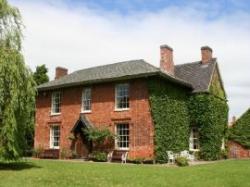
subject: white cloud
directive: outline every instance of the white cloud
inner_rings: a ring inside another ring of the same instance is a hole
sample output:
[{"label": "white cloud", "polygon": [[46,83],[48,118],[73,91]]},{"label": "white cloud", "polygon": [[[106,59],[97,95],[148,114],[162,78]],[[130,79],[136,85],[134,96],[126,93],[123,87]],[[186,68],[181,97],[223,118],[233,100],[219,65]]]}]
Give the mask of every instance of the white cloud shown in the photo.
[{"label": "white cloud", "polygon": [[[174,48],[175,62],[176,64],[198,60],[200,59],[200,47],[203,45],[210,45],[214,50],[214,56],[218,57],[220,68],[228,95],[231,112],[231,115],[239,115],[245,111],[250,105],[250,97],[249,84],[250,76],[249,72],[250,68],[250,58],[249,51],[250,35],[249,33],[250,27],[249,23],[250,15],[243,12],[238,12],[211,20],[206,20],[207,16],[206,12],[199,11],[192,7],[171,7],[155,12],[135,12],[125,16],[117,13],[100,10],[92,10],[86,7],[69,8],[59,0],[55,3],[51,4],[45,1],[42,3],[27,1],[13,1],[13,3],[20,8],[26,27],[24,45],[24,51],[27,64],[33,69],[38,65],[45,64],[49,67],[51,79],[54,75],[54,68],[57,66],[65,66],[71,71],[98,65],[133,59],[144,59],[155,66],[159,66],[159,45],[166,43]],[[241,84],[237,88],[237,83]]]}]

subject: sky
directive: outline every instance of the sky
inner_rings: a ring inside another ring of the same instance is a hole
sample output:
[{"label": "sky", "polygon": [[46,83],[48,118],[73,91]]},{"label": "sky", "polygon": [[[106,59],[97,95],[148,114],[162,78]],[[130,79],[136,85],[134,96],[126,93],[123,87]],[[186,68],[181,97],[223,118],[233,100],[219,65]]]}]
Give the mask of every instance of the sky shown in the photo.
[{"label": "sky", "polygon": [[21,12],[25,26],[24,33],[23,50],[26,62],[33,71],[37,65],[45,64],[49,69],[49,76],[53,80],[55,67],[60,66],[68,68],[69,72],[94,66],[107,64],[134,59],[144,59],[155,66],[159,66],[160,53],[159,46],[163,44],[169,44],[174,50],[174,63],[179,64],[200,60],[200,46],[209,45],[214,51],[213,55],[217,58],[228,98],[230,109],[230,116],[241,116],[250,106],[250,9],[250,0],[209,0],[205,1],[191,0],[80,0],[9,0],[11,4],[18,7]]}]

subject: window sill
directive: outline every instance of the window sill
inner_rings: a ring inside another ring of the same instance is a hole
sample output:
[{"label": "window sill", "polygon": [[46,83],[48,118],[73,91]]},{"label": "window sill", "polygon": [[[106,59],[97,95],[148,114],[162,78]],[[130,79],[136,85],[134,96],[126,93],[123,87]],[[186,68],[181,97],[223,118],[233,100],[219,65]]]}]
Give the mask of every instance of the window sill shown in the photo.
[{"label": "window sill", "polygon": [[201,151],[198,149],[189,149],[189,151],[197,152]]},{"label": "window sill", "polygon": [[129,108],[126,108],[122,109],[115,109],[114,111],[116,112],[129,111]]},{"label": "window sill", "polygon": [[80,112],[81,114],[92,113],[92,111],[90,110],[86,111],[82,111]]},{"label": "window sill", "polygon": [[129,148],[117,148],[114,150],[121,151],[129,151]]},{"label": "window sill", "polygon": [[51,113],[50,116],[56,116],[61,115],[61,113]]},{"label": "window sill", "polygon": [[57,150],[61,148],[59,147],[50,147],[50,149],[52,149]]}]

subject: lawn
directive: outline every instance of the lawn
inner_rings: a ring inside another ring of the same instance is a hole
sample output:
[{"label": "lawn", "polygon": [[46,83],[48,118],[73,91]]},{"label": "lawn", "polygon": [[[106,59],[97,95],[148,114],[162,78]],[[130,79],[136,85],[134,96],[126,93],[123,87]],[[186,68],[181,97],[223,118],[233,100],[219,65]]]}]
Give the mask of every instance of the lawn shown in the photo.
[{"label": "lawn", "polygon": [[133,165],[129,164],[125,165],[118,164],[102,163],[70,162],[51,160],[28,160],[30,161],[11,164],[0,163],[0,186],[33,186],[66,186],[103,186],[101,187],[109,186],[145,186],[149,187],[154,186],[190,186],[215,187],[232,186],[239,187],[250,186],[250,160],[235,160],[223,161],[216,163],[204,165],[186,167],[182,168],[161,166],[157,165]]}]

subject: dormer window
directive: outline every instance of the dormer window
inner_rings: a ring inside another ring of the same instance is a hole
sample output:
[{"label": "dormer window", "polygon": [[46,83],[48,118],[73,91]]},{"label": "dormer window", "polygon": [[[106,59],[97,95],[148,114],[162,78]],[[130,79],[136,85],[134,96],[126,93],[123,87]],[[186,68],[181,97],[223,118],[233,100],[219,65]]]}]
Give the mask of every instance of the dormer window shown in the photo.
[{"label": "dormer window", "polygon": [[116,87],[115,91],[115,95],[116,101],[115,99],[116,106],[116,110],[124,110],[129,109],[129,84],[117,84]]}]

